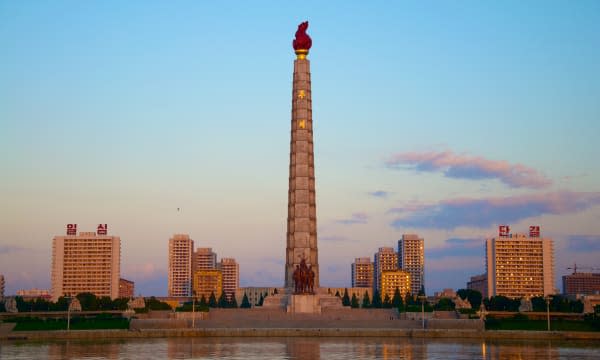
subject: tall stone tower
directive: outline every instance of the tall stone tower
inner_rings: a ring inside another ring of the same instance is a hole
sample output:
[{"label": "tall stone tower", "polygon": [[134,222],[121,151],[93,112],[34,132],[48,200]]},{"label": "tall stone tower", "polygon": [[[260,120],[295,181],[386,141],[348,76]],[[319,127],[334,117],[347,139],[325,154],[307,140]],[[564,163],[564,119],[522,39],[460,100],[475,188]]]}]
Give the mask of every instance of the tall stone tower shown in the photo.
[{"label": "tall stone tower", "polygon": [[316,224],[315,181],[314,164],[312,104],[311,95],[310,63],[307,57],[312,41],[306,33],[308,22],[303,22],[298,27],[293,45],[297,57],[294,63],[292,103],[290,157],[288,203],[287,234],[285,284],[285,288],[294,288],[293,272],[304,258],[307,266],[311,266],[315,274],[314,285],[315,289],[319,287],[319,273]]}]

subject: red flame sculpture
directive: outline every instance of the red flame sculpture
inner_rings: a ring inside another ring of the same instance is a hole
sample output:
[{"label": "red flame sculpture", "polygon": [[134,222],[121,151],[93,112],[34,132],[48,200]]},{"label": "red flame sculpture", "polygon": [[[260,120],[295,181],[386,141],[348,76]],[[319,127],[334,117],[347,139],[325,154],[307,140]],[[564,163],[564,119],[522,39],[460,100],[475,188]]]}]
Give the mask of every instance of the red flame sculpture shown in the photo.
[{"label": "red flame sculpture", "polygon": [[312,41],[310,37],[306,32],[309,24],[307,20],[298,25],[298,29],[295,34],[295,38],[293,41],[293,47],[296,52],[300,50],[304,50],[308,52],[312,45]]}]

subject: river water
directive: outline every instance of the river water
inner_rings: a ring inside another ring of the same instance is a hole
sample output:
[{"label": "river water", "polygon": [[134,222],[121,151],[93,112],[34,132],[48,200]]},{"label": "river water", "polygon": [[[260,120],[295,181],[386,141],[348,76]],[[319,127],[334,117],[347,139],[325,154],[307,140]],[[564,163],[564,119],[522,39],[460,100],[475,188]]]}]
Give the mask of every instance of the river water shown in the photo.
[{"label": "river water", "polygon": [[600,344],[596,342],[517,341],[489,341],[444,339],[381,338],[258,338],[244,337],[246,338],[174,338],[83,341],[21,342],[0,342],[0,359],[225,359],[229,360],[278,359],[329,359],[333,360],[366,359],[600,359]]}]

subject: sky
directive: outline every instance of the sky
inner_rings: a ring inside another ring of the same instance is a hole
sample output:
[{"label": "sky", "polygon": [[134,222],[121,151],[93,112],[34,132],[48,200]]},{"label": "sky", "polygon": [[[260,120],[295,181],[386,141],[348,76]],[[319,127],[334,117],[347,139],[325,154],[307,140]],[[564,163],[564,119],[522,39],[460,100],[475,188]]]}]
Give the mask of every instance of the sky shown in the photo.
[{"label": "sky", "polygon": [[350,265],[356,257],[372,256],[380,246],[395,246],[403,233],[416,233],[425,238],[425,286],[428,294],[446,288],[464,288],[470,276],[485,272],[484,239],[496,235],[498,225],[509,224],[513,232],[526,233],[530,225],[539,225],[543,236],[554,239],[556,287],[571,266],[600,268],[600,2],[596,1],[405,1],[392,4],[381,1],[284,2],[120,1],[0,1],[0,273],[6,277],[6,294],[33,287],[50,288],[52,237],[64,234],[66,224],[77,223],[80,231],[95,231],[97,224],[108,223],[109,234],[121,236],[121,276],[136,282],[136,294],[166,296],[168,238],[177,233],[189,234],[197,247],[211,247],[220,257],[233,257],[239,262],[241,286],[283,286],[284,271],[293,52],[291,43],[298,24],[308,19],[313,46],[308,57],[311,61],[320,274],[322,286],[350,286]]}]

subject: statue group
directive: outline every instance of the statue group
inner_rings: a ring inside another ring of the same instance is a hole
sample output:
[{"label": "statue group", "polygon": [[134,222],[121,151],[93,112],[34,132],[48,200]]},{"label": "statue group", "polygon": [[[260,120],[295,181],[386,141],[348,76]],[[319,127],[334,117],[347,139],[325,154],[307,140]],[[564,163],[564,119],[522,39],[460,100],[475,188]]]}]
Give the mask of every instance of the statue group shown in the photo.
[{"label": "statue group", "polygon": [[306,261],[302,258],[300,265],[297,265],[295,270],[293,274],[293,278],[295,285],[295,294],[314,294],[314,284],[315,274],[311,266],[306,266]]}]

